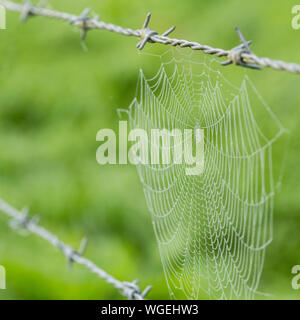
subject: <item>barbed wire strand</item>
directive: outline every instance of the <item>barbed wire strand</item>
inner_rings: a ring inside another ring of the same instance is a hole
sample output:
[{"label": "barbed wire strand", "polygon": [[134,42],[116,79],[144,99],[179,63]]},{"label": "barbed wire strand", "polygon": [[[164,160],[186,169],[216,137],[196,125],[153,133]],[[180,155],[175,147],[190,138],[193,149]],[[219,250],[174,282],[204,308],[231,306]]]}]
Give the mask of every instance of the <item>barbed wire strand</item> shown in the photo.
[{"label": "barbed wire strand", "polygon": [[82,256],[86,247],[87,239],[84,238],[78,251],[67,245],[56,236],[43,227],[38,225],[38,220],[36,216],[31,218],[29,217],[27,208],[20,211],[16,209],[0,198],[0,210],[7,216],[11,218],[10,225],[11,228],[17,230],[23,230],[36,235],[42,238],[62,252],[68,260],[68,264],[70,265],[74,262],[87,268],[88,270],[114,287],[125,297],[131,300],[144,300],[146,296],[152,288],[149,286],[142,292],[139,287],[137,280],[130,282],[119,281],[111,275],[99,267],[93,262]]},{"label": "barbed wire strand", "polygon": [[[160,35],[155,31],[148,28],[151,14],[147,15],[145,23],[141,29],[124,28],[120,26],[102,21],[99,21],[99,17],[93,18],[89,17],[89,9],[84,10],[80,16],[63,12],[61,12],[38,6],[34,6],[28,0],[21,4],[6,0],[0,0],[0,4],[8,10],[19,12],[21,13],[21,20],[24,21],[31,16],[42,16],[69,22],[83,30],[82,39],[85,38],[87,31],[95,29],[105,30],[123,35],[136,37],[141,39],[137,46],[141,50],[147,42],[164,44],[165,45],[178,46],[184,48],[189,48],[193,50],[201,50],[206,54],[215,55],[218,57],[226,57],[229,59],[223,65],[233,64],[245,67],[253,68],[254,65],[259,66],[272,68],[276,70],[284,70],[293,73],[300,74],[300,65],[295,63],[289,63],[279,60],[275,60],[265,57],[259,57],[251,52],[249,48],[250,41],[230,50],[226,50],[201,44],[197,42],[172,38],[167,36],[175,30],[174,26],[164,33]],[[242,34],[238,31],[240,38]]]}]

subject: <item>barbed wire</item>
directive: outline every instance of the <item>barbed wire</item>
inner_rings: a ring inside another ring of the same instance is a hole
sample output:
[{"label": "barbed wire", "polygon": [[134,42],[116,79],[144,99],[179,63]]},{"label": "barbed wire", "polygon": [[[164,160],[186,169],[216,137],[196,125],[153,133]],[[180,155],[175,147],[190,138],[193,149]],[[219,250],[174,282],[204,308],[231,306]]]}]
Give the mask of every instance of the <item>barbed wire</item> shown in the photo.
[{"label": "barbed wire", "polygon": [[154,43],[158,43],[166,45],[177,46],[184,48],[189,48],[193,50],[201,50],[206,54],[215,55],[218,57],[226,57],[229,59],[222,64],[224,65],[233,64],[245,67],[258,69],[258,66],[267,67],[277,70],[282,70],[294,73],[300,73],[300,65],[295,63],[289,63],[279,60],[275,60],[265,57],[259,57],[251,52],[249,46],[251,41],[245,41],[240,31],[238,31],[242,44],[229,50],[214,48],[210,46],[201,44],[197,42],[172,38],[167,36],[176,29],[173,27],[161,35],[148,27],[151,15],[148,12],[143,28],[139,29],[124,28],[117,25],[100,21],[98,16],[93,18],[89,16],[91,9],[85,9],[80,16],[63,12],[61,12],[38,6],[34,6],[30,1],[26,0],[22,5],[8,0],[0,0],[0,5],[4,6],[7,10],[16,11],[21,13],[21,20],[25,22],[29,16],[42,16],[66,21],[82,29],[82,41],[85,38],[88,31],[94,29],[105,30],[123,35],[141,38],[137,46],[139,50],[143,49],[147,42]]},{"label": "barbed wire", "polygon": [[16,230],[25,231],[32,233],[42,238],[61,251],[67,259],[69,266],[71,266],[74,262],[85,267],[91,272],[111,285],[121,292],[123,296],[131,300],[143,300],[152,288],[150,285],[142,292],[138,285],[138,281],[128,282],[118,280],[99,267],[93,262],[83,257],[84,252],[87,244],[87,238],[84,238],[81,243],[79,250],[75,250],[71,246],[67,245],[56,236],[43,227],[38,225],[38,217],[36,216],[29,218],[28,209],[24,209],[20,211],[16,209],[2,199],[0,197],[0,210],[7,216],[11,218],[10,225],[11,228]]}]

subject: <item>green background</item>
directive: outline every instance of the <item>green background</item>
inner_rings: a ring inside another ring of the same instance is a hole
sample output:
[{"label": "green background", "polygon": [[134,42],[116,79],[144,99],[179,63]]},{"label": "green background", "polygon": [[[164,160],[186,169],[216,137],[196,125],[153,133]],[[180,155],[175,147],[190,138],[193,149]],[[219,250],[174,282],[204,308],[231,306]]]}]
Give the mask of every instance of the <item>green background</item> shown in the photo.
[{"label": "green background", "polygon": [[[18,14],[8,12],[7,17],[7,30],[0,30],[0,196],[18,209],[29,205],[31,214],[40,214],[42,224],[71,246],[78,247],[82,237],[87,236],[89,240],[86,256],[120,280],[129,281],[139,278],[142,289],[150,283],[153,287],[148,299],[169,299],[150,218],[136,170],[133,166],[98,166],[95,157],[98,144],[95,140],[97,131],[102,128],[116,128],[118,124],[117,109],[127,107],[134,97],[139,68],[136,44],[138,39],[97,30],[89,33],[86,42],[89,51],[84,51],[80,43],[80,33],[66,23],[35,16],[24,25],[18,22]],[[174,24],[178,27],[172,36],[196,41],[213,46],[228,49],[239,43],[234,28],[238,24],[246,37],[253,40],[252,50],[259,55],[291,61],[300,62],[299,49],[300,30],[293,30],[291,26],[291,9],[296,1],[239,1],[235,0],[219,1],[129,0],[74,1],[50,0],[51,6],[56,9],[78,14],[86,7],[92,7],[104,21],[134,28],[140,28],[148,11],[152,12],[151,28],[162,32]],[[300,263],[300,171],[299,167],[300,151],[299,101],[300,76],[268,69],[261,71],[248,71],[249,76],[285,127],[291,131],[281,191],[276,198],[274,218],[274,242],[268,247],[260,291],[272,294],[261,298],[299,299],[300,292],[291,288],[291,267]],[[0,299],[118,299],[122,297],[116,290],[81,267],[76,265],[69,271],[64,257],[43,240],[33,235],[24,237],[9,229],[7,217],[0,215],[0,264],[5,266],[7,271],[7,290],[0,292]],[[239,67],[237,73],[246,72]]]}]

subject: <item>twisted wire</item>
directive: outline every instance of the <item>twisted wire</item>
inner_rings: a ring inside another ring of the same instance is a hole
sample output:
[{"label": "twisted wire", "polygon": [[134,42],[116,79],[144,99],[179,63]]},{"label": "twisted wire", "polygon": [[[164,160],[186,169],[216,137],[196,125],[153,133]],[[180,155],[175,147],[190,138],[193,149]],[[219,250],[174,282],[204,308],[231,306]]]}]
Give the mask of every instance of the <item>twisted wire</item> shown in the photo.
[{"label": "twisted wire", "polygon": [[75,262],[80,265],[84,266],[88,270],[114,287],[125,297],[131,300],[143,300],[150,290],[151,286],[147,287],[142,293],[137,283],[137,280],[130,282],[120,281],[99,267],[93,262],[82,256],[83,252],[77,251],[62,241],[56,236],[43,227],[37,224],[37,219],[28,217],[28,211],[19,211],[0,198],[0,211],[11,218],[10,228],[15,229],[25,230],[42,238],[58,249],[65,255],[69,262]]},{"label": "twisted wire", "polygon": [[[225,50],[220,48],[216,48],[193,41],[171,38],[165,35],[167,33],[160,35],[157,32],[150,29],[145,33],[145,28],[138,29],[124,28],[120,26],[102,21],[100,21],[96,18],[85,17],[88,19],[83,20],[82,17],[68,13],[53,10],[32,5],[28,5],[28,1],[22,4],[18,4],[14,2],[6,0],[0,0],[0,4],[8,10],[19,12],[23,13],[23,21],[30,16],[41,16],[70,22],[73,21],[74,26],[87,30],[97,29],[104,30],[127,36],[137,37],[143,40],[146,35],[147,37],[140,49],[142,49],[146,42],[157,43],[174,46],[174,47],[189,48],[193,50],[200,50],[206,54],[215,55],[218,57],[228,57],[232,56],[234,48],[230,50]],[[300,64],[293,63],[289,63],[279,60],[274,60],[267,57],[260,57],[250,52],[240,52],[239,60],[232,61],[233,64],[238,65],[244,65],[240,63],[242,61],[251,64],[256,64],[257,66],[268,67],[277,70],[282,70],[296,74],[300,73]],[[150,17],[147,16],[149,22]]]}]

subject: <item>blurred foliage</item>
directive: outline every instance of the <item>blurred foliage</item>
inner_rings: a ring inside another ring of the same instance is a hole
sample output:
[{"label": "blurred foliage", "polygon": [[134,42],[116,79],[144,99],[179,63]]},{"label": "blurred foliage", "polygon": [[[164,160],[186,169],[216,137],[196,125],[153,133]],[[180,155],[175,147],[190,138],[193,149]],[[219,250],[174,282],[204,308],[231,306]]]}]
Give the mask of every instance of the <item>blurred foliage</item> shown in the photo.
[{"label": "blurred foliage", "polygon": [[[150,284],[154,287],[148,298],[156,299],[169,298],[150,218],[135,168],[131,166],[99,166],[94,158],[98,144],[95,140],[97,131],[102,128],[115,128],[118,123],[117,109],[127,107],[134,96],[138,75],[137,51],[135,47],[138,40],[102,31],[89,32],[86,43],[89,49],[86,53],[80,45],[79,32],[67,24],[39,17],[32,18],[25,24],[19,24],[17,13],[7,13],[7,30],[1,30],[0,50],[1,54],[0,71],[0,196],[18,208],[29,204],[32,213],[41,215],[41,223],[75,248],[86,234],[90,240],[86,256],[119,279],[128,281],[138,278],[142,287]],[[223,48],[231,48],[239,42],[233,27],[238,25],[247,38],[253,39],[253,51],[259,55],[299,62],[299,32],[291,28],[291,11],[294,1],[240,1],[234,0],[190,1],[86,0],[79,1],[49,0],[53,8],[79,14],[83,8],[90,6],[106,21],[134,28],[140,28],[147,12],[152,11],[151,28],[162,32],[173,24],[177,24],[176,36]],[[300,292],[291,288],[291,267],[300,263],[299,249],[300,203],[300,170],[298,165],[300,157],[299,94],[300,76],[271,70],[249,71],[249,76],[286,128],[290,130],[290,142],[285,164],[285,174],[280,194],[276,197],[274,240],[268,249],[260,290],[272,294],[272,298],[300,298]],[[70,273],[63,256],[36,236],[21,237],[7,228],[7,219],[0,215],[0,263],[7,268],[7,291],[0,291],[0,299],[117,299],[121,297],[112,287],[76,265]],[[246,71],[239,68],[236,72],[241,73]]]}]

